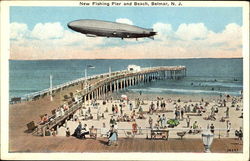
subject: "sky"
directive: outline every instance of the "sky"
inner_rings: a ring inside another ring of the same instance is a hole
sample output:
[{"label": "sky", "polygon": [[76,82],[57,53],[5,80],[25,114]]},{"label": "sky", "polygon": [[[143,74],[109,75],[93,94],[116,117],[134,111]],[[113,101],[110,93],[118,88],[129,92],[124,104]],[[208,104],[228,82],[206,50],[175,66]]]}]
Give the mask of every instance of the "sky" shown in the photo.
[{"label": "sky", "polygon": [[[10,59],[24,59],[28,60],[41,59],[133,59],[156,58],[160,59],[177,58],[237,58],[242,57],[242,8],[238,7],[141,7],[21,7],[10,7]],[[79,19],[94,19],[118,22],[139,26],[145,28],[153,28],[157,33],[154,40],[143,38],[137,40],[133,39],[125,39],[98,37],[86,37],[85,35],[73,31],[67,27],[67,23]]]}]

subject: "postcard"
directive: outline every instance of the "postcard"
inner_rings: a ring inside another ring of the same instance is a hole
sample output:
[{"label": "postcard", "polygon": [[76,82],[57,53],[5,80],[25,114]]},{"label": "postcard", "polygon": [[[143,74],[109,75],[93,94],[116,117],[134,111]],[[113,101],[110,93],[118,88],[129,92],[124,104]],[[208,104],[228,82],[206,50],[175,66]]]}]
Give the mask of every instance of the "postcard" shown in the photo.
[{"label": "postcard", "polygon": [[3,1],[1,5],[1,141],[1,153],[2,159],[16,159],[97,160],[234,160],[249,160],[249,14],[249,2],[225,2],[153,1],[15,1]]}]

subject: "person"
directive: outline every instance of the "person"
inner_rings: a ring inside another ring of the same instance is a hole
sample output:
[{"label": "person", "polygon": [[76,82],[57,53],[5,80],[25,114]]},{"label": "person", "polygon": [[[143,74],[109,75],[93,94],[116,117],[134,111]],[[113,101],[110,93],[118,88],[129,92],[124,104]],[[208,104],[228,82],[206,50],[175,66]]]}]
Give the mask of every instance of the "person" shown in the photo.
[{"label": "person", "polygon": [[92,108],[88,107],[88,114],[91,114],[91,109]]},{"label": "person", "polygon": [[115,122],[114,127],[114,129],[118,131],[118,126],[117,122]]},{"label": "person", "polygon": [[157,110],[159,106],[159,100],[158,99],[156,104],[157,106]]},{"label": "person", "polygon": [[54,136],[56,136],[56,130],[55,132],[54,128],[51,129],[51,134]]},{"label": "person", "polygon": [[118,112],[118,107],[119,106],[115,105],[115,114],[119,113]]},{"label": "person", "polygon": [[79,139],[81,139],[81,135],[82,125],[80,121],[79,122],[79,123],[77,127],[72,135],[73,136],[74,136]]},{"label": "person", "polygon": [[113,125],[115,124],[115,120],[112,115],[110,119],[110,124]]},{"label": "person", "polygon": [[132,125],[132,133],[135,135],[137,132],[137,123],[134,121]]},{"label": "person", "polygon": [[226,107],[226,101],[227,100],[223,99],[223,107]]},{"label": "person", "polygon": [[48,126],[45,131],[45,136],[51,136],[51,132]]},{"label": "person", "polygon": [[226,114],[226,118],[229,118],[229,107],[228,106],[225,112]]},{"label": "person", "polygon": [[178,115],[177,108],[175,110],[175,119],[177,120]]},{"label": "person", "polygon": [[215,114],[214,106],[212,106],[211,111],[211,116],[214,116]]},{"label": "person", "polygon": [[190,120],[191,120],[188,114],[186,119],[187,127],[191,126],[190,125]]},{"label": "person", "polygon": [[211,124],[210,127],[211,134],[212,132],[214,135],[214,128],[215,128],[213,124]]},{"label": "person", "polygon": [[115,111],[115,106],[113,104],[112,106],[112,111],[113,115]]},{"label": "person", "polygon": [[104,122],[103,125],[101,129],[101,137],[105,136],[106,135],[107,137],[108,133],[108,129],[106,128],[106,124]]},{"label": "person", "polygon": [[80,114],[80,116],[85,116],[85,114],[84,107],[81,107],[79,112]]},{"label": "person", "polygon": [[105,119],[105,115],[106,114],[102,113],[101,118],[104,119]]},{"label": "person", "polygon": [[108,144],[109,146],[113,144],[111,143],[115,143],[115,145],[119,145],[117,144],[118,136],[117,132],[114,128],[114,125],[111,125],[111,127],[109,131],[108,140]]},{"label": "person", "polygon": [[181,119],[183,119],[184,111],[183,107],[182,109],[181,107]]},{"label": "person", "polygon": [[243,134],[242,127],[240,127],[239,133],[238,137],[239,135],[239,140],[242,140],[243,136]]},{"label": "person", "polygon": [[240,114],[242,115],[238,118],[243,118],[243,113]]},{"label": "person", "polygon": [[69,137],[70,135],[70,131],[68,127],[66,130],[66,136]]},{"label": "person", "polygon": [[155,129],[159,130],[159,125],[156,121],[154,128]]},{"label": "person", "polygon": [[152,112],[155,110],[154,107],[155,106],[153,102],[151,102],[150,108]]},{"label": "person", "polygon": [[193,127],[191,125],[190,128],[188,132],[188,134],[192,134],[193,132]]},{"label": "person", "polygon": [[134,109],[133,112],[131,114],[131,120],[135,120],[135,114],[136,116],[135,111]]},{"label": "person", "polygon": [[86,136],[84,136],[89,134],[89,132],[87,126],[87,124],[84,124],[84,126],[81,131],[81,138],[84,138],[85,140]]},{"label": "person", "polygon": [[189,104],[187,107],[187,112],[190,112],[191,111],[190,106]]},{"label": "person", "polygon": [[220,112],[219,111],[218,107],[216,107],[214,111],[216,113]]},{"label": "person", "polygon": [[60,108],[57,108],[56,111],[56,118],[60,117]]},{"label": "person", "polygon": [[64,114],[64,110],[62,106],[60,108],[60,115],[63,116],[64,116],[65,112]]},{"label": "person", "polygon": [[198,132],[198,129],[197,131],[198,127],[197,121],[196,120],[193,124],[193,132],[196,133]]},{"label": "person", "polygon": [[162,123],[161,116],[159,114],[158,117],[157,121],[158,125],[162,125]]},{"label": "person", "polygon": [[67,111],[69,108],[67,104],[66,103],[65,101],[63,105],[64,111]]},{"label": "person", "polygon": [[[97,130],[94,126],[91,126],[90,130],[89,128],[89,132],[90,138],[96,138],[97,136]],[[85,137],[84,136],[84,138],[85,138]]]},{"label": "person", "polygon": [[139,113],[142,113],[143,111],[142,107],[140,105],[139,109]]},{"label": "person", "polygon": [[227,137],[229,137],[230,130],[231,128],[231,124],[228,119],[227,124]]},{"label": "person", "polygon": [[133,107],[132,103],[130,103],[129,106],[130,107],[130,111],[132,111]]},{"label": "person", "polygon": [[42,117],[41,122],[41,124],[44,124],[48,122],[49,120],[48,115],[46,114]]},{"label": "person", "polygon": [[123,107],[121,105],[120,110],[120,114],[123,115]]},{"label": "person", "polygon": [[166,119],[167,121],[165,114],[163,114],[161,119],[162,127],[165,128],[166,126]]},{"label": "person", "polygon": [[73,120],[76,121],[78,120],[78,115],[79,114],[75,113],[73,115]]},{"label": "person", "polygon": [[150,116],[149,118],[149,125],[152,130],[153,127],[153,120]]}]

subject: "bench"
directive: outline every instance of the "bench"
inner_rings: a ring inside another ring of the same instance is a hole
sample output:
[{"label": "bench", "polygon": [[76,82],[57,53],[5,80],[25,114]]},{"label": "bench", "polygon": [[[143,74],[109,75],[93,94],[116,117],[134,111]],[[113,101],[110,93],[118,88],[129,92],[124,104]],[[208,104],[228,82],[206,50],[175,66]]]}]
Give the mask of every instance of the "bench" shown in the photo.
[{"label": "bench", "polygon": [[151,139],[162,138],[160,139],[168,140],[169,132],[169,130],[151,130]]},{"label": "bench", "polygon": [[64,100],[67,100],[71,98],[72,97],[67,96],[69,95],[64,95]]},{"label": "bench", "polygon": [[51,111],[52,115],[55,115],[56,113],[56,109],[55,109]]},{"label": "bench", "polygon": [[202,114],[200,113],[191,113],[187,114],[187,116],[202,116]]},{"label": "bench", "polygon": [[32,100],[33,101],[38,100],[40,97],[40,95],[37,95],[33,97]]},{"label": "bench", "polygon": [[34,121],[32,121],[27,124],[28,131],[32,131],[36,129],[38,126],[35,125]]}]

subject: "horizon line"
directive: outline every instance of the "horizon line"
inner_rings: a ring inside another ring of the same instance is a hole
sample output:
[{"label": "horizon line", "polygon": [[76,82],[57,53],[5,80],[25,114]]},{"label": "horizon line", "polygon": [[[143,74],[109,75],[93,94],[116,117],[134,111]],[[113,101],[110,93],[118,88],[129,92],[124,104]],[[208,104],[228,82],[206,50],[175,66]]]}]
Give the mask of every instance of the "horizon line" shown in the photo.
[{"label": "horizon line", "polygon": [[130,58],[127,59],[123,58],[109,58],[111,59],[105,58],[86,58],[88,59],[81,58],[67,59],[67,58],[51,59],[13,59],[9,58],[8,60],[24,60],[28,61],[31,60],[29,61],[36,60],[143,60],[148,59],[148,60],[150,59],[155,60],[155,59],[159,60],[172,59],[243,59],[243,57],[231,57],[223,58],[225,57],[219,58],[216,57],[216,58],[211,57],[213,58],[209,57],[199,58],[195,57],[197,58],[134,58],[136,59]]}]

